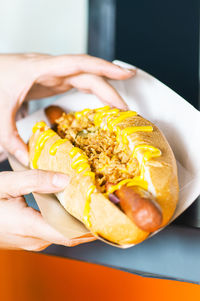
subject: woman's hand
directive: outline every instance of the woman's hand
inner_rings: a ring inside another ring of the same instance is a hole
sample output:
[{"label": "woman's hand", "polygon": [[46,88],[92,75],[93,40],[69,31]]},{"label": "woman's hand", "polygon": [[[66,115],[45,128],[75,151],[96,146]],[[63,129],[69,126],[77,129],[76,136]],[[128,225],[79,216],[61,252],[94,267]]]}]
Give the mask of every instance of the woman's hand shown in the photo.
[{"label": "woman's hand", "polygon": [[1,114],[0,121],[0,145],[6,150],[12,154],[26,166],[28,163],[27,147],[19,136],[16,128],[15,117],[17,111],[25,100],[37,99],[62,93],[74,87],[85,92],[93,93],[98,96],[103,103],[118,107],[124,109],[128,107],[115,89],[104,79],[104,77],[118,80],[127,79],[131,77],[135,74],[135,70],[127,70],[113,64],[104,60],[86,55],[68,55],[56,56],[36,54],[26,54],[24,55],[0,55],[0,110]]},{"label": "woman's hand", "polygon": [[43,171],[39,170],[29,170],[31,171],[15,172],[1,172],[0,175],[0,248],[13,249],[21,249],[37,251],[41,250],[53,243],[68,246],[73,246],[82,243],[94,240],[94,237],[90,237],[68,240],[46,223],[39,212],[27,206],[23,196],[22,195],[32,192],[47,193],[54,193],[64,189],[68,183],[68,176],[63,174]]}]

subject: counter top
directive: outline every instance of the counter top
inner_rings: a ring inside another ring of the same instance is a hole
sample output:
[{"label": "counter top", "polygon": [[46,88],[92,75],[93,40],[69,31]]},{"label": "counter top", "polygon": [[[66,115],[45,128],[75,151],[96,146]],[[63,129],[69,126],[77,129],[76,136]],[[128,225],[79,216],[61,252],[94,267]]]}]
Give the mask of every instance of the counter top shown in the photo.
[{"label": "counter top", "polygon": [[97,241],[74,247],[73,248],[53,245],[44,250],[42,253],[60,256],[107,266],[140,275],[142,276],[176,280],[196,283],[200,284],[200,229],[183,227],[175,225],[171,225],[153,237],[136,246],[125,250],[116,248]]}]

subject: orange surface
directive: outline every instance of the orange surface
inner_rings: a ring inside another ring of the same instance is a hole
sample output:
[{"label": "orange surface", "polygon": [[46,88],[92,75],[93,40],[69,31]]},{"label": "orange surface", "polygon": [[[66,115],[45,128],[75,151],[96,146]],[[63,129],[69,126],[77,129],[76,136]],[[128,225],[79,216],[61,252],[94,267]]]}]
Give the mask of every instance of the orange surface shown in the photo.
[{"label": "orange surface", "polygon": [[96,301],[101,300],[106,301],[129,300],[142,301],[146,300],[161,301],[184,301],[189,300],[193,301],[200,300],[200,286],[191,284],[165,280],[159,280],[144,278],[109,268],[91,264],[69,260],[61,258],[19,251],[0,251],[0,301],[38,301],[67,300]]}]

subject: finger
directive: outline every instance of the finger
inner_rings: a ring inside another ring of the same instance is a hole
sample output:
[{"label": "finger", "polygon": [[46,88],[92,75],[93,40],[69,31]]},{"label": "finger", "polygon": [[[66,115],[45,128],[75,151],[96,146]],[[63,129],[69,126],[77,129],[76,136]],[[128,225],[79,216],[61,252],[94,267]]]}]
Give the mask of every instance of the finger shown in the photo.
[{"label": "finger", "polygon": [[128,108],[127,104],[125,102],[116,90],[103,78],[99,76],[88,74],[83,74],[75,76],[69,78],[68,81],[72,86],[78,89],[86,92],[90,92],[94,94],[105,104],[107,104],[111,106],[117,107],[121,109],[127,110]]},{"label": "finger", "polygon": [[44,60],[38,60],[36,63],[36,71],[38,75],[37,83],[43,83],[48,80],[48,78],[52,76],[61,77],[83,73],[90,73],[118,80],[127,79],[135,75],[136,71],[136,68],[130,69],[126,69],[105,60],[87,55],[60,55],[62,56],[49,57]]},{"label": "finger", "polygon": [[1,239],[0,246],[1,249],[20,250],[35,251],[40,251],[48,247],[51,243],[43,240],[31,237],[25,237],[20,235],[4,233],[5,232],[0,232]]},{"label": "finger", "polygon": [[27,166],[28,164],[28,152],[26,144],[23,141],[19,135],[19,134],[16,127],[15,118],[15,112],[13,112],[11,108],[5,108],[1,106],[0,108],[2,113],[1,118],[1,124],[4,125],[0,127],[0,143],[3,148],[7,151],[15,156],[23,165]]},{"label": "finger", "polygon": [[24,242],[21,243],[21,249],[24,250],[29,251],[33,251],[37,252],[41,251],[45,249],[53,243],[50,243],[39,239],[29,238],[24,238]]},{"label": "finger", "polygon": [[[0,236],[1,238],[0,243],[0,247],[2,242],[7,239],[7,235],[13,235],[17,237],[28,238],[33,238],[38,239],[49,244],[53,243],[58,244],[69,246],[73,246],[82,243],[88,242],[97,239],[89,233],[83,237],[79,237],[71,239],[68,239],[61,234],[49,225],[45,221],[39,212],[32,208],[28,207],[23,197],[17,197],[15,198],[10,198],[5,202],[1,202],[0,211],[1,218],[0,221]],[[15,241],[14,237],[10,244]],[[7,242],[9,243],[9,239]]]},{"label": "finger", "polygon": [[82,238],[80,238],[68,239],[48,224],[45,221],[39,212],[30,207],[26,207],[25,209],[24,207],[24,221],[27,226],[25,228],[26,233],[23,234],[25,235],[35,237],[40,240],[45,241],[56,244],[68,246],[74,246],[79,244],[88,242],[97,239],[91,235],[88,235]]},{"label": "finger", "polygon": [[72,88],[71,87],[70,85],[64,85],[62,84],[58,86],[53,86],[53,87],[46,85],[48,86],[43,86],[39,84],[35,84],[30,90],[26,97],[26,101],[39,99],[41,98],[48,97],[63,93],[64,92],[65,92]]},{"label": "finger", "polygon": [[40,250],[48,246],[49,244],[54,243],[68,245],[75,245],[82,242],[86,241],[91,240],[91,237],[85,237],[83,241],[73,241],[66,239],[63,235],[59,233],[44,221],[40,213],[32,208],[28,207],[23,197],[18,197],[16,198],[11,198],[6,201],[1,201],[0,204],[0,247],[19,248],[30,250]]},{"label": "finger", "polygon": [[67,175],[60,173],[56,173],[48,171],[38,170],[27,170],[29,171],[7,172],[0,172],[0,197],[3,198],[16,197],[33,192],[44,193],[52,193],[57,192],[63,190],[67,186],[69,182],[69,178]]}]

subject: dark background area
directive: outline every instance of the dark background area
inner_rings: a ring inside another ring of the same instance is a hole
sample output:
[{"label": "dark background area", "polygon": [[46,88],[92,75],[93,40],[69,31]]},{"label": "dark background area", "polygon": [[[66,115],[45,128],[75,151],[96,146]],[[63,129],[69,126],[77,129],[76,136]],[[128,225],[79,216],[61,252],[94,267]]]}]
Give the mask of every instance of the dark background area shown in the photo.
[{"label": "dark background area", "polygon": [[198,81],[199,59],[199,9],[198,11],[199,0],[194,0],[190,1],[186,0],[174,0],[162,1],[156,0],[124,1],[116,0],[116,27],[115,54],[116,58],[132,63],[153,75],[166,84],[187,100],[197,107],[198,103]]},{"label": "dark background area", "polygon": [[90,0],[89,23],[89,37],[88,50],[90,54],[110,60],[117,59],[128,62],[148,72],[166,84],[191,103],[197,108],[198,104],[199,63],[199,0],[194,0],[190,1],[186,0],[170,0],[166,1],[152,0],[123,0]]},{"label": "dark background area", "polygon": [[[192,104],[199,109],[199,0],[168,0],[166,1],[154,0],[89,0],[89,29],[88,50],[89,54],[103,58],[111,61],[117,59],[130,63],[146,71],[154,76],[167,85]],[[175,222],[200,228],[200,200],[198,200]]]}]

